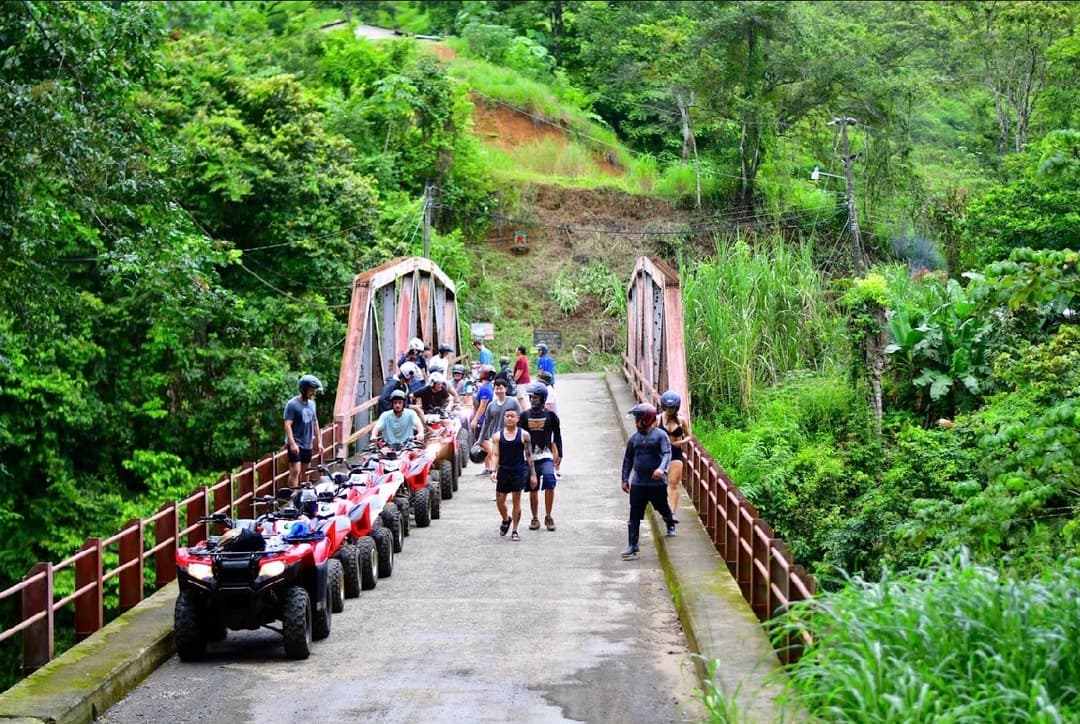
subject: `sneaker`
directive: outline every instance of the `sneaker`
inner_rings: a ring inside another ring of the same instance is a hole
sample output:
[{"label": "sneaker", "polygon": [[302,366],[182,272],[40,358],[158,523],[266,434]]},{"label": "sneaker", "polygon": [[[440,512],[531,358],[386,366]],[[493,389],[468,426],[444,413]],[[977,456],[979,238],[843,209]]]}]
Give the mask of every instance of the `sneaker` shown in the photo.
[{"label": "sneaker", "polygon": [[553,519],[550,515],[545,517],[545,526],[548,531],[555,531],[556,527]]},{"label": "sneaker", "polygon": [[666,531],[666,537],[673,538],[671,537],[676,537],[676,526],[673,524],[667,526]]},{"label": "sneaker", "polygon": [[560,471],[556,470],[555,472],[555,476],[556,480],[561,480],[562,478],[562,474]]},{"label": "sneaker", "polygon": [[501,522],[500,527],[500,536],[505,536],[507,533],[511,524],[511,519],[506,519]]},{"label": "sneaker", "polygon": [[511,540],[514,541],[520,541],[521,539],[519,534],[516,530],[511,533]]},{"label": "sneaker", "polygon": [[621,552],[621,557],[624,559],[629,559],[636,558],[638,554],[639,550],[637,546],[629,546]]},{"label": "sneaker", "polygon": [[533,518],[529,526],[529,530],[540,530],[540,523],[537,518]]},{"label": "sneaker", "polygon": [[475,475],[479,477],[485,476],[489,476],[491,475],[493,471],[485,468],[480,472]]}]

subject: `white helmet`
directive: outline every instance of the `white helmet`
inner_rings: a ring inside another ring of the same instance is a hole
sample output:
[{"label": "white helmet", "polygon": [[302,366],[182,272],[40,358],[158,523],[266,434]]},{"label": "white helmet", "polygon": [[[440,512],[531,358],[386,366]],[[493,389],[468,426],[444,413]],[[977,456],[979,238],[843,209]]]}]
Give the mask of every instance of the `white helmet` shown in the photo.
[{"label": "white helmet", "polygon": [[439,371],[431,372],[429,376],[429,383],[433,385],[433,384],[440,383],[445,384],[446,380],[445,375]]},{"label": "white helmet", "polygon": [[405,379],[414,379],[421,376],[421,370],[417,364],[410,362],[404,362],[399,369],[399,376]]},{"label": "white helmet", "polygon": [[413,338],[408,345],[408,349],[412,351],[420,352],[424,352],[425,345],[423,341],[419,338]]}]

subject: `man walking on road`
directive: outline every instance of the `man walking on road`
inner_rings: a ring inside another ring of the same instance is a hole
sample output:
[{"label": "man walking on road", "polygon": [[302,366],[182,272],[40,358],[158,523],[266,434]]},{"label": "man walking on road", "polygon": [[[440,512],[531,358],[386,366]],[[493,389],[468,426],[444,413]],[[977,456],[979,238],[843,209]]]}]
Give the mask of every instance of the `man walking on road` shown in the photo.
[{"label": "man walking on road", "polygon": [[[527,479],[530,490],[535,490],[537,483],[536,473],[533,468],[529,433],[518,427],[519,414],[517,409],[509,408],[503,413],[503,428],[492,438],[491,465],[495,472],[491,473],[492,481],[496,483],[496,505],[501,517],[500,536],[504,536],[512,526],[511,541],[520,541],[520,536],[517,530],[521,514],[521,494],[525,487]],[[512,495],[512,511],[509,516],[506,505],[506,494]]]},{"label": "man walking on road", "polygon": [[540,382],[530,383],[527,390],[530,407],[521,415],[520,424],[529,434],[531,440],[533,465],[539,489],[531,489],[529,495],[532,518],[529,528],[534,531],[541,527],[538,516],[539,500],[539,490],[543,490],[545,498],[545,526],[548,531],[556,531],[552,513],[556,483],[555,466],[560,462],[562,445],[560,422],[557,415],[546,408],[547,386]]},{"label": "man walking on road", "polygon": [[[638,554],[640,525],[649,502],[663,518],[667,526],[667,535],[672,538],[675,534],[675,522],[668,503],[666,478],[671,459],[671,446],[667,433],[657,427],[657,416],[655,408],[651,405],[642,403],[635,406],[627,413],[634,416],[637,430],[629,439],[624,454],[621,473],[621,489],[630,496],[630,512],[628,524],[628,545],[621,555],[625,559],[635,558]],[[633,485],[631,485],[631,473],[633,473]]]}]

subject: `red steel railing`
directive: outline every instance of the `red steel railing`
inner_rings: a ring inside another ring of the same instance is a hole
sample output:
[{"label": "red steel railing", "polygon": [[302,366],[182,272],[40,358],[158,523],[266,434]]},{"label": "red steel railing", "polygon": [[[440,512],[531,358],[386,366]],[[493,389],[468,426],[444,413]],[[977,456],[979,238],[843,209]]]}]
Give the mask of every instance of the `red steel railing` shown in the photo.
[{"label": "red steel railing", "polygon": [[[816,587],[814,579],[802,566],[795,563],[788,547],[760,517],[755,508],[695,438],[691,437],[686,453],[683,482],[714,545],[737,582],[744,597],[760,620],[767,621],[786,610],[792,603],[813,597]],[[623,370],[636,399],[658,405],[659,394],[627,357],[623,358]],[[778,656],[786,663],[796,660],[809,642],[809,635],[805,632],[798,641],[788,637],[775,642]]]},{"label": "red steel railing", "polygon": [[[18,623],[0,632],[0,643],[21,632],[23,645],[23,671],[28,673],[49,662],[55,654],[55,613],[74,603],[76,641],[81,641],[105,625],[105,584],[117,577],[120,613],[129,610],[144,599],[145,574],[153,570],[155,591],[175,579],[175,553],[185,536],[188,546],[206,540],[209,524],[199,522],[200,517],[213,513],[226,513],[239,518],[253,517],[254,497],[273,491],[288,478],[287,453],[283,448],[226,476],[212,486],[198,488],[183,500],[166,503],[152,516],[144,520],[132,519],[117,533],[107,538],[88,538],[78,552],[59,563],[39,562],[32,567],[22,581],[0,592],[0,601],[21,594],[21,610]],[[343,439],[341,421],[337,420],[322,431],[323,450],[328,454],[347,454],[348,446],[367,432],[367,426]],[[56,601],[54,582],[59,574],[74,577],[74,591]],[[118,559],[117,566],[105,571],[105,552],[115,549]],[[378,400],[371,400],[348,411],[356,414],[374,405]],[[317,456],[312,463],[320,462],[323,456]]]}]

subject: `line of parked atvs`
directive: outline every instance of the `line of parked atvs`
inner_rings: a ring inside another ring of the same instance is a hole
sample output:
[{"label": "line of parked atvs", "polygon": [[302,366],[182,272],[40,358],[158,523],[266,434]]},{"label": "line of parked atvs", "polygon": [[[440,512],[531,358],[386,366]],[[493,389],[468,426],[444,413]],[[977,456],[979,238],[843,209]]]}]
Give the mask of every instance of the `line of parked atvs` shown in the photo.
[{"label": "line of parked atvs", "polygon": [[441,517],[441,501],[453,497],[462,467],[467,465],[470,433],[465,417],[443,411],[425,418],[428,433],[426,443],[400,447],[372,446],[352,464],[340,457],[330,465],[318,465],[318,480],[255,499],[256,509],[267,510],[254,519],[233,519],[221,513],[201,519],[222,526],[225,533],[208,537],[203,543],[177,550],[176,559],[179,590],[174,617],[174,638],[179,657],[186,662],[203,656],[208,643],[225,640],[228,630],[254,630],[264,626],[282,634],[286,656],[300,660],[310,655],[313,641],[329,636],[333,614],[343,611],[346,599],[356,597],[392,574],[396,553],[400,553],[410,532],[410,518],[420,528]]}]

